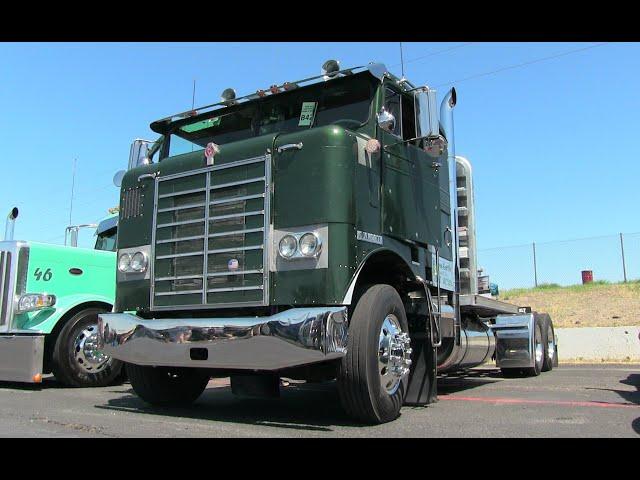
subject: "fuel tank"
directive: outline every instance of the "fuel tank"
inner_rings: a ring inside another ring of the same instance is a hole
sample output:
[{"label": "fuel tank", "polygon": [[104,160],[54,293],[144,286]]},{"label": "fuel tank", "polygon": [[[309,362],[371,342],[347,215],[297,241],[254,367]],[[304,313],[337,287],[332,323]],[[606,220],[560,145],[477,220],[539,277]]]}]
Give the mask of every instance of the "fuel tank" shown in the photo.
[{"label": "fuel tank", "polygon": [[442,345],[438,350],[438,372],[444,372],[467,369],[480,365],[490,360],[494,354],[496,346],[495,336],[492,332],[484,323],[471,319],[463,320],[462,328],[460,330],[460,340],[459,345],[454,338],[444,338]]}]

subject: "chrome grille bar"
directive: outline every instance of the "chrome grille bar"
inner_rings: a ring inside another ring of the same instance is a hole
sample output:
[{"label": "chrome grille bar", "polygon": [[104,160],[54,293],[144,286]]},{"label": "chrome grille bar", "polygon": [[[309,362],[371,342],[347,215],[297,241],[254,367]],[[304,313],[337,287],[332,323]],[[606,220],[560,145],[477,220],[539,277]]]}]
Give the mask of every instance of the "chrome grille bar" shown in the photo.
[{"label": "chrome grille bar", "polygon": [[254,286],[234,287],[215,288],[206,290],[208,293],[225,292],[241,291],[254,290],[261,290],[264,288],[263,285],[258,285]]},{"label": "chrome grille bar", "polygon": [[239,230],[232,231],[226,232],[222,232],[210,234],[207,236],[210,238],[214,238],[228,236],[244,234],[261,232],[265,231],[263,227],[258,227],[258,228]]}]

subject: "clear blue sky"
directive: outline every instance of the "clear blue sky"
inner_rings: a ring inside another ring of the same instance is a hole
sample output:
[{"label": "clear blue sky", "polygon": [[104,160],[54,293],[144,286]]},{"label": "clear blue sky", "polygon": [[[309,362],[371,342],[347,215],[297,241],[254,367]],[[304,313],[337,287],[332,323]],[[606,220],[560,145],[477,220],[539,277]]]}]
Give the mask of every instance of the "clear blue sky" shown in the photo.
[{"label": "clear blue sky", "polygon": [[[479,249],[640,231],[640,217],[637,213],[638,183],[640,176],[640,81],[640,44],[613,43],[488,75],[476,75],[594,45],[589,43],[404,43],[405,75],[413,82],[437,87],[443,94],[450,84],[457,86],[459,102],[456,112],[456,153],[469,157],[475,169]],[[323,60],[337,57],[345,68],[379,60],[399,75],[399,48],[397,43],[191,43],[0,44],[0,130],[2,139],[0,213],[15,205],[21,208],[15,238],[61,243],[68,220],[73,158],[77,158],[76,187],[72,223],[94,222],[105,216],[108,208],[118,205],[118,192],[112,183],[113,173],[126,167],[130,142],[134,137],[155,138],[148,126],[151,121],[191,107],[192,81],[196,79],[196,106],[216,102],[222,89],[232,86],[241,94],[319,73]],[[504,255],[487,255],[488,271],[504,269]],[[93,238],[86,234],[80,243],[88,246]]]}]

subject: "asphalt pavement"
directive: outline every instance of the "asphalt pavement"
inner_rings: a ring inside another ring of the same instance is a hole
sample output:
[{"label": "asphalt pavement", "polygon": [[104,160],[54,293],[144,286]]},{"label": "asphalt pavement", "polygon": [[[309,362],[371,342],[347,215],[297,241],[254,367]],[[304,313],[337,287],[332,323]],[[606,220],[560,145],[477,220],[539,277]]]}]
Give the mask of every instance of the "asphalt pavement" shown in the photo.
[{"label": "asphalt pavement", "polygon": [[39,388],[0,382],[0,436],[5,437],[484,437],[640,437],[640,365],[562,365],[552,371],[535,378],[505,379],[496,368],[478,368],[461,375],[450,375],[439,378],[439,401],[426,407],[403,407],[401,417],[385,425],[363,426],[352,422],[342,411],[334,383],[320,384],[291,383],[283,388],[279,399],[238,398],[232,394],[227,379],[213,379],[204,394],[189,408],[170,409],[150,407],[137,397],[128,383],[104,388],[80,389],[63,387],[50,376]]}]

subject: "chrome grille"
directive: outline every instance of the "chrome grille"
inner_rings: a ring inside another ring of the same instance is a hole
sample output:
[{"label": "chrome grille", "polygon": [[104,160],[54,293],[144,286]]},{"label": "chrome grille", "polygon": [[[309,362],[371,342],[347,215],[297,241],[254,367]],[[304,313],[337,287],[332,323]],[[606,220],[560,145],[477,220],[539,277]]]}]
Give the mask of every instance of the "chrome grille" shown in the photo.
[{"label": "chrome grille", "polygon": [[3,326],[8,324],[8,318],[9,302],[12,296],[10,289],[11,264],[12,258],[11,252],[7,251],[1,251],[0,254],[0,325]]},{"label": "chrome grille", "polygon": [[198,170],[157,178],[155,190],[151,306],[154,310],[185,308],[252,306],[266,305],[268,301],[268,260],[267,235],[269,224],[269,202],[270,154]]}]

